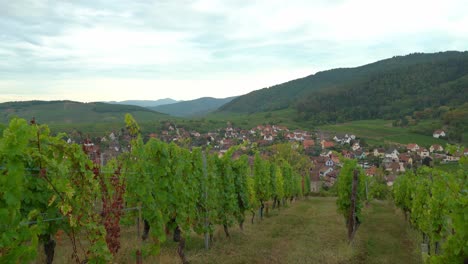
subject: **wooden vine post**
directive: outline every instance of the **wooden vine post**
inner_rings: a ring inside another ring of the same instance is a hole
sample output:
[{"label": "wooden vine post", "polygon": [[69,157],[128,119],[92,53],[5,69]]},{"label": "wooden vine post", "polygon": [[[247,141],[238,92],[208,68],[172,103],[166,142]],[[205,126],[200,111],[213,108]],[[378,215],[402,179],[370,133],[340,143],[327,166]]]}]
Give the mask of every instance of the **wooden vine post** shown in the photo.
[{"label": "wooden vine post", "polygon": [[354,170],[353,175],[352,185],[351,198],[350,196],[351,203],[348,220],[348,238],[350,243],[351,243],[354,237],[357,228],[358,222],[357,224],[356,207],[357,194],[358,178],[358,174],[359,174],[358,170]]},{"label": "wooden vine post", "polygon": [[141,207],[141,201],[138,205],[138,209],[137,226],[137,240],[140,241],[139,249],[136,252],[136,263],[138,264],[142,264],[142,254],[141,250],[143,241],[140,238],[140,222],[142,218]]},{"label": "wooden vine post", "polygon": [[[203,172],[205,179],[205,190],[204,198],[206,202],[208,198],[208,189],[206,182],[208,182],[207,164],[206,155],[204,151],[203,153]],[[209,248],[209,242],[210,238],[208,230],[209,223],[208,218],[208,213],[209,212],[205,211],[205,230],[206,230],[204,235],[205,249],[208,250]],[[207,210],[206,207],[205,210]]]}]

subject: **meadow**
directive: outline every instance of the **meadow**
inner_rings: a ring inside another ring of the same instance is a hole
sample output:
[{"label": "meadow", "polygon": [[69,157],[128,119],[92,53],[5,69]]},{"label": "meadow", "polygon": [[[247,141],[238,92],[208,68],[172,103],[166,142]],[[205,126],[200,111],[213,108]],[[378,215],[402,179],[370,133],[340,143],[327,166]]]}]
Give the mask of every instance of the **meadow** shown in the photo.
[{"label": "meadow", "polygon": [[356,121],[333,125],[324,125],[317,128],[320,131],[335,133],[353,133],[358,137],[365,138],[367,142],[372,145],[377,145],[392,144],[396,143],[405,145],[409,143],[414,143],[428,148],[433,144],[439,144],[443,146],[448,142],[443,139],[438,139],[428,135],[424,135],[413,132],[414,129],[405,127],[392,127],[392,120],[363,120],[361,121]]}]

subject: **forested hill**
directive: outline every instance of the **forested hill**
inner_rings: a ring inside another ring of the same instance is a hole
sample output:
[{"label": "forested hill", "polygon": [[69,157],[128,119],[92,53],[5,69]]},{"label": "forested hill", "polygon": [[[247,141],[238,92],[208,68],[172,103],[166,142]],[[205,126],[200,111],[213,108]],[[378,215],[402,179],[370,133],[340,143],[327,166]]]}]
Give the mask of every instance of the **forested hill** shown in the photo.
[{"label": "forested hill", "polygon": [[163,113],[165,113],[173,116],[184,117],[189,117],[202,116],[210,112],[217,110],[221,106],[233,100],[235,97],[221,98],[203,97],[194,100],[179,102],[171,104],[162,105],[154,107],[150,107],[150,109]]},{"label": "forested hill", "polygon": [[237,98],[219,109],[223,112],[256,113],[291,108],[296,110],[295,119],[299,121],[304,120],[313,120],[317,123],[334,122],[363,119],[384,118],[396,118],[430,107],[443,106],[456,106],[468,101],[468,52],[458,52],[453,51],[428,54],[417,53],[404,56],[399,56],[354,68],[343,68],[330,70],[268,88],[258,90]]},{"label": "forested hill", "polygon": [[102,103],[83,103],[71,101],[25,101],[23,102],[14,102],[0,103],[0,123],[7,123],[14,117],[24,118],[29,120],[34,116],[39,123],[56,124],[94,123],[92,124],[115,122],[123,122],[125,113],[131,113],[134,117],[140,121],[152,121],[169,118],[168,116],[142,107],[129,105],[118,105]]}]

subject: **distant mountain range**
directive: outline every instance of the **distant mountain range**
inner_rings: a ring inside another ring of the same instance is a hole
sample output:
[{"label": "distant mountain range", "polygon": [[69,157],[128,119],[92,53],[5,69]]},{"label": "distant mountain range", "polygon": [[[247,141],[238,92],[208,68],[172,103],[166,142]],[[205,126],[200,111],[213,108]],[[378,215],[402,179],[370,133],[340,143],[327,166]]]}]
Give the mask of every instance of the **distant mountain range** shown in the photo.
[{"label": "distant mountain range", "polygon": [[223,105],[231,101],[237,97],[219,98],[203,97],[197,99],[185,101],[179,101],[169,98],[162,99],[156,100],[136,100],[114,101],[104,102],[110,104],[127,105],[131,105],[143,107],[162,113],[178,117],[197,117],[205,115],[216,110]]},{"label": "distant mountain range", "polygon": [[[224,104],[231,101],[234,97],[220,99],[206,97],[193,100],[179,102],[172,99],[164,99],[153,101],[135,100],[131,100],[119,102],[107,103],[100,102],[86,103],[64,100],[66,101],[25,101],[0,103],[0,123],[8,123],[11,118],[16,117],[24,118],[29,120],[34,116],[39,123],[55,124],[100,123],[123,122],[125,113],[130,113],[140,122],[166,120],[172,116],[181,117],[186,117],[201,116],[210,112],[214,111]],[[170,104],[161,105],[154,107],[144,107],[130,104],[170,103],[171,102],[178,102]],[[122,104],[124,102],[130,103],[126,105]]]},{"label": "distant mountain range", "polygon": [[113,101],[103,102],[106,103],[113,104],[128,105],[132,105],[144,107],[155,107],[157,106],[171,104],[179,102],[179,101],[169,98],[164,98],[166,99],[152,100],[133,100],[117,101]]},{"label": "distant mountain range", "polygon": [[154,107],[148,107],[155,111],[168,114],[173,116],[182,117],[193,117],[202,116],[207,114],[216,110],[223,105],[231,101],[237,97],[233,97],[223,98],[219,99],[210,97],[205,97],[187,101],[182,101],[177,103],[162,105]]}]

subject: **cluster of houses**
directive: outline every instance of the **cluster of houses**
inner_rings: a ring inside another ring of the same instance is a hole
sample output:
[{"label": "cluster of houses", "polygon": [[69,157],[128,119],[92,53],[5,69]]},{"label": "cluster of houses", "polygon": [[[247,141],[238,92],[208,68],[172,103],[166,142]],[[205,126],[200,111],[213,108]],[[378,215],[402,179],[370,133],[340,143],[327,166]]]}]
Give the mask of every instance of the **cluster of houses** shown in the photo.
[{"label": "cluster of houses", "polygon": [[[248,130],[233,127],[229,122],[225,128],[202,134],[196,131],[188,131],[168,122],[159,134],[149,133],[148,138],[157,138],[166,142],[188,142],[192,146],[211,146],[212,150],[222,155],[231,147],[246,142],[262,147],[281,142],[295,142],[300,143],[309,155],[313,168],[310,173],[312,191],[318,191],[323,187],[327,188],[333,186],[337,179],[344,159],[357,159],[359,163],[366,171],[366,175],[372,177],[380,174],[390,187],[398,175],[415,166],[425,162],[429,164],[435,160],[442,162],[455,162],[459,160],[461,155],[468,155],[468,148],[454,155],[446,154],[442,146],[437,144],[431,145],[428,149],[417,144],[410,144],[396,148],[376,148],[371,151],[363,147],[356,135],[350,133],[322,136],[318,136],[307,131],[297,130],[291,131],[286,126],[272,125],[259,125]],[[113,132],[106,136],[95,140],[100,143],[100,148],[87,139],[83,143],[83,147],[93,160],[105,163],[109,159],[129,150],[130,136],[123,131]],[[445,133],[441,130],[434,131],[434,136],[444,137]],[[72,143],[71,138],[67,142]]]},{"label": "cluster of houses", "polygon": [[310,157],[311,161],[313,164],[310,177],[311,177],[311,190],[316,192],[320,190],[321,187],[329,187],[333,186],[337,179],[341,166],[341,162],[339,156],[331,151],[322,153],[320,156],[314,156]]},{"label": "cluster of houses", "polygon": [[[274,125],[259,125],[249,130],[234,127],[228,122],[226,127],[214,130],[203,134],[197,131],[192,130],[190,131],[176,125],[168,122],[159,133],[149,133],[146,138],[156,138],[165,142],[189,142],[190,146],[211,146],[213,150],[222,155],[231,147],[246,142],[254,143],[260,147],[268,146],[279,142],[290,141],[302,143],[305,149],[310,149],[315,145],[310,132],[301,130],[290,131],[286,126]],[[120,153],[128,151],[131,138],[124,130],[120,131],[114,131],[105,136],[97,138],[93,138],[93,140],[85,139],[86,143],[82,140],[76,140],[84,144],[90,145],[89,150],[93,148],[92,152],[100,152],[104,163],[111,158],[116,156]],[[76,141],[69,138],[67,142],[71,143]]]},{"label": "cluster of houses", "polygon": [[[322,150],[322,154],[310,158],[314,165],[311,171],[311,176],[312,188],[318,189],[321,186],[330,187],[336,182],[342,164],[339,157],[350,159],[357,159],[359,163],[366,171],[366,175],[372,177],[378,175],[382,175],[390,187],[398,175],[409,169],[422,164],[431,165],[436,160],[442,163],[457,162],[463,155],[468,156],[468,149],[461,150],[452,155],[445,152],[443,146],[436,144],[431,145],[428,149],[415,143],[410,144],[396,148],[376,148],[371,151],[367,150],[361,146],[355,135],[351,134],[343,134],[341,135],[329,136],[328,139],[322,137],[320,143]],[[444,137],[445,134],[438,130],[438,135]],[[330,150],[337,150],[342,150],[339,152]]]},{"label": "cluster of houses", "polygon": [[[129,143],[131,139],[128,134],[124,134],[113,132],[112,131],[109,135],[98,138],[95,138],[94,142],[88,137],[83,139],[81,143],[84,152],[88,154],[89,158],[96,164],[105,164],[109,160],[117,156],[121,153],[129,151],[130,147]],[[77,143],[72,138],[68,138],[66,143]]]},{"label": "cluster of houses", "polygon": [[447,153],[442,146],[438,144],[434,144],[429,147],[429,149],[422,147],[417,144],[408,144],[407,147],[408,152],[414,153],[422,159],[427,157],[433,160],[433,159],[441,161],[442,163],[446,163],[455,162],[459,161],[461,156],[468,156],[468,148],[456,152],[452,154]]}]

